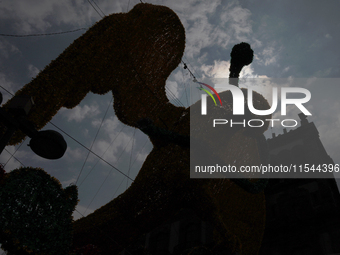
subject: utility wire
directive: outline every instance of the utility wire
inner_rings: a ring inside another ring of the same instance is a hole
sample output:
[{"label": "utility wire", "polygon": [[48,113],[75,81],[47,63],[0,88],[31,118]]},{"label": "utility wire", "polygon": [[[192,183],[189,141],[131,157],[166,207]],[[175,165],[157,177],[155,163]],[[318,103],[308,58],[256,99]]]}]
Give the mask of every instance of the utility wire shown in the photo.
[{"label": "utility wire", "polygon": [[17,160],[22,166],[26,167],[24,164],[13,155],[5,148],[4,150],[9,153],[9,154],[13,156],[13,158]]},{"label": "utility wire", "polygon": [[187,104],[188,108],[190,106],[188,98],[187,89],[187,84],[185,80],[184,70],[182,69],[181,68],[182,74],[182,81],[184,85],[185,89],[185,92]]},{"label": "utility wire", "polygon": [[91,1],[97,6],[97,7],[103,15],[105,18],[106,15],[105,14],[97,4],[94,0]]},{"label": "utility wire", "polygon": [[[95,153],[74,138],[63,130],[51,122],[48,122],[52,125],[59,130],[65,134],[80,145],[89,151],[100,159],[102,160],[116,170],[128,178],[132,181],[134,181],[135,180],[131,178],[125,174],[120,170],[111,164]],[[13,96],[15,96],[12,93],[5,89],[1,86],[0,87],[2,88],[7,91],[7,92]],[[17,160],[24,166],[19,160],[14,157]],[[5,150],[9,153],[6,149]]]},{"label": "utility wire", "polygon": [[[147,138],[141,150],[139,151],[142,152],[143,152],[147,143],[148,143],[148,139]],[[131,166],[132,168],[134,164],[136,162],[138,157],[137,158],[137,154]]]},{"label": "utility wire", "polygon": [[[110,103],[109,103],[105,113],[103,117],[100,125],[98,129],[94,139],[91,145],[90,150],[92,150],[92,148],[95,142],[99,132],[105,119],[110,106],[111,106],[111,104],[113,100],[113,98],[111,98]],[[82,172],[89,156],[90,152],[91,151],[89,151],[84,162],[77,179],[76,181],[76,185]]]},{"label": "utility wire", "polygon": [[118,162],[126,150],[131,141],[133,141],[133,138],[135,137],[131,137],[129,141],[125,146],[120,155],[116,161],[117,162]]},{"label": "utility wire", "polygon": [[76,32],[82,30],[87,30],[87,28],[81,28],[77,29],[68,31],[58,32],[51,33],[37,34],[20,35],[8,34],[6,34],[0,33],[0,36],[7,37],[34,37],[43,36],[58,35],[63,34]]},{"label": "utility wire", "polygon": [[25,138],[23,142],[19,145],[15,151],[7,161],[4,165],[4,168],[6,166],[11,159],[13,156],[14,158],[15,153],[17,152],[24,142],[25,142],[26,138]]},{"label": "utility wire", "polygon": [[129,10],[129,8],[130,0],[128,0],[127,13]]},{"label": "utility wire", "polygon": [[[122,178],[124,179],[122,179],[120,184],[116,190],[115,191],[111,199],[112,201],[115,196],[120,187],[121,186],[125,179],[125,177]],[[145,147],[148,142],[148,140],[147,138],[141,150],[141,152],[144,151]],[[131,166],[132,168],[133,166],[137,160],[137,154]]]},{"label": "utility wire", "polygon": [[[199,75],[198,74],[195,69],[189,62],[188,58],[186,57],[184,56],[186,55],[183,55],[187,62],[188,63],[189,63],[197,77],[201,76]],[[192,74],[191,70],[190,73]],[[195,78],[194,74],[193,77]],[[183,60],[182,62],[184,63]],[[189,68],[188,70],[190,70]]]},{"label": "utility wire", "polygon": [[[87,0],[95,11],[96,11],[101,18],[102,18],[104,17],[100,14],[102,13],[99,13],[99,12],[94,6],[91,2],[90,0]],[[104,14],[104,16],[105,16],[105,15]]]},{"label": "utility wire", "polygon": [[[135,139],[134,138],[135,138],[136,128],[134,130],[133,137],[131,152],[130,157],[129,166],[127,175],[129,176],[131,168],[131,161],[133,152],[134,142]],[[128,188],[128,178],[127,180],[126,189]]]},{"label": "utility wire", "polygon": [[[4,167],[6,166],[12,157],[16,160],[23,166],[25,167],[25,166],[21,161],[17,159],[14,155],[19,149],[22,145],[25,140],[24,140],[18,147],[13,154],[9,152],[5,147],[4,149],[5,151],[11,155],[11,156],[4,165]],[[5,90],[5,91],[13,96],[14,95],[2,86],[0,85],[1,88]]]},{"label": "utility wire", "polygon": [[[125,179],[125,178],[124,176],[116,190],[115,191],[111,199],[112,200],[114,199],[117,192],[123,183]],[[148,141],[148,139],[147,139],[144,144],[141,150],[142,151],[144,151],[144,149]],[[131,166],[132,168],[133,166],[137,160],[137,154]]]},{"label": "utility wire", "polygon": [[58,129],[73,140],[83,147],[87,150],[91,152],[94,155],[99,158],[110,166],[117,171],[123,175],[128,178],[132,181],[134,181],[135,180],[129,177],[116,167],[111,164],[99,156],[99,155],[92,151],[84,145],[78,141],[70,135],[57,126],[51,122],[48,122],[52,125]]},{"label": "utility wire", "polygon": [[184,69],[188,69],[189,72],[192,77],[193,77],[193,78],[195,82],[196,78],[195,76],[191,71],[183,60],[182,59],[182,63],[184,64]]},{"label": "utility wire", "polygon": [[[90,206],[98,194],[104,184],[111,173],[112,169],[110,169],[110,170],[106,177],[97,191],[89,204],[86,209],[84,213],[85,215],[87,211]],[[127,177],[129,178],[128,175]]]},{"label": "utility wire", "polygon": [[114,199],[117,192],[123,183],[125,179],[125,177],[123,177],[120,184],[119,185],[115,191],[111,199],[112,201]]},{"label": "utility wire", "polygon": [[14,95],[2,86],[0,84],[0,87],[6,91],[8,93],[13,96],[14,96]]},{"label": "utility wire", "polygon": [[[120,184],[116,190],[115,191],[111,199],[112,201],[115,196],[117,192],[123,183],[125,179],[125,177],[122,178],[124,179],[122,179]],[[141,152],[144,151],[145,147],[148,142],[148,140],[147,138],[141,150]],[[134,160],[131,166],[132,168],[133,166],[137,160],[137,155],[136,155]]]},{"label": "utility wire", "polygon": [[[184,66],[184,69],[188,69],[189,72],[191,77],[192,77],[194,82],[197,82],[197,80],[195,76],[191,70],[189,68],[186,63],[182,60],[181,60]],[[184,58],[186,58],[188,64],[189,62],[188,60],[184,55]],[[197,76],[197,73],[194,68],[193,69]],[[193,100],[191,96],[191,98],[191,103]],[[190,95],[192,96],[192,92]]]},{"label": "utility wire", "polygon": [[[103,154],[102,154],[101,158],[104,157],[104,156],[108,150],[113,144],[115,140],[119,137],[120,133],[128,126],[124,125],[123,126],[123,127],[119,132],[112,142],[111,143],[107,148]],[[92,171],[96,166],[100,160],[100,159],[99,157],[96,163],[91,169],[84,179],[83,180],[78,186],[79,188],[82,184],[86,179]]]},{"label": "utility wire", "polygon": [[171,88],[165,87],[166,88],[166,92],[168,92],[168,96],[175,102],[180,106],[183,106],[184,108],[184,105],[174,94],[170,89]]},{"label": "utility wire", "polygon": [[[84,213],[84,215],[92,203],[102,187],[111,173],[112,169],[110,169],[110,170],[106,177],[97,191],[95,195],[86,209]],[[134,140],[134,135],[126,145],[116,162],[118,162],[126,149],[130,143],[130,142]],[[128,178],[131,179],[128,175],[124,175]]]}]

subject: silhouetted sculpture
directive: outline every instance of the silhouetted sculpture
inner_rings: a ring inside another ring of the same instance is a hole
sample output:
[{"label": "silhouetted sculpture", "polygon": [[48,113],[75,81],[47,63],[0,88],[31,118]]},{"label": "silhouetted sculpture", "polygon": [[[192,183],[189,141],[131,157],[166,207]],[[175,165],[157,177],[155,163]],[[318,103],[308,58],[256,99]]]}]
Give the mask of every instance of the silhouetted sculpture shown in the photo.
[{"label": "silhouetted sculpture", "polygon": [[1,248],[13,254],[56,254],[68,254],[70,248],[72,244],[72,214],[78,202],[78,196],[77,187],[73,185],[63,189],[59,181],[45,172],[43,169],[26,167],[24,168],[16,169],[7,174],[3,181],[0,178],[0,223],[1,229],[0,234]]},{"label": "silhouetted sculpture", "polygon": [[[90,90],[95,93],[104,94],[111,90],[114,98],[114,109],[117,116],[124,124],[139,128],[148,135],[154,147],[148,156],[135,180],[125,192],[112,201],[88,216],[79,220],[74,223],[74,249],[93,243],[106,254],[116,254],[131,243],[140,235],[149,231],[163,222],[184,207],[188,207],[197,212],[198,216],[211,222],[215,229],[215,239],[217,243],[243,254],[256,254],[260,247],[264,229],[265,213],[264,193],[251,194],[227,179],[190,179],[189,167],[190,161],[190,149],[185,141],[181,143],[181,138],[190,137],[190,110],[200,111],[200,104],[196,103],[191,108],[177,107],[168,102],[165,91],[165,83],[167,78],[180,62],[184,51],[185,41],[184,29],[177,15],[167,7],[144,4],[138,4],[127,14],[114,14],[106,17],[91,28],[71,45],[33,80],[16,94],[33,95],[36,106],[29,118],[41,129],[61,107],[74,108]],[[265,131],[269,125],[265,125],[251,134],[243,126],[227,130],[221,139],[226,148],[218,156],[227,164],[237,160],[237,164],[260,165],[256,137]],[[235,45],[232,63],[233,75],[238,75],[244,65],[251,62],[249,44],[242,43],[239,50]],[[228,91],[220,94],[224,105],[215,115],[226,117],[232,115],[232,94]],[[269,108],[268,102],[258,93],[254,93],[254,107],[258,109]],[[12,140],[13,144],[22,141],[23,135],[19,133]],[[269,116],[255,116],[263,120]],[[237,59],[240,50],[242,61]],[[209,143],[207,136],[203,142]],[[207,123],[196,123],[201,126]]]},{"label": "silhouetted sculpture", "polygon": [[234,78],[239,78],[239,75],[243,67],[247,65],[252,64],[251,63],[253,59],[253,51],[248,43],[242,42],[242,43],[235,45],[232,49],[232,51],[230,55],[231,56],[230,75],[230,84],[232,84],[238,86],[238,80]]}]

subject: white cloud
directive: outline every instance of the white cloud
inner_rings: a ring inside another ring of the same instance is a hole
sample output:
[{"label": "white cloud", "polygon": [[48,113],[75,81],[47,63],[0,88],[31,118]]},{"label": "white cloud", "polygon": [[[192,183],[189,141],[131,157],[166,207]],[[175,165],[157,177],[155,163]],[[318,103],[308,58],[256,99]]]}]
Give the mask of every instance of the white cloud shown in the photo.
[{"label": "white cloud", "polygon": [[123,132],[120,133],[111,131],[110,135],[111,141],[101,139],[97,141],[96,142],[93,147],[93,151],[97,154],[101,156],[105,160],[110,163],[115,165],[120,160],[122,155],[124,155],[124,153],[130,153],[132,149],[132,145],[136,143],[135,139],[133,139],[133,136]]},{"label": "white cloud", "polygon": [[224,61],[214,60],[214,65],[202,65],[201,69],[206,77],[213,78],[228,78],[229,76],[230,61]]},{"label": "white cloud", "polygon": [[88,129],[84,128],[83,133],[84,136],[87,137],[88,137],[89,131]]},{"label": "white cloud", "polygon": [[34,78],[37,76],[40,71],[38,68],[31,64],[29,64],[28,69],[29,73],[29,77]]},{"label": "white cloud", "polygon": [[[227,47],[233,33],[231,30],[236,31],[237,36],[252,29],[247,28],[246,23],[249,15],[249,11],[233,4],[229,4],[226,6],[221,6],[221,1],[211,1],[207,2],[203,1],[184,1],[180,2],[166,2],[168,6],[176,12],[180,18],[186,30],[186,57],[193,58],[199,57],[199,54],[203,48],[218,45],[221,47]],[[218,8],[223,8],[223,13],[221,17],[217,16],[211,17],[212,13],[215,13]],[[237,10],[239,16],[232,15],[235,10]]]},{"label": "white cloud", "polygon": [[[112,116],[104,121],[101,129],[101,133],[105,138],[98,139],[93,146],[93,151],[97,154],[101,156],[110,163],[116,165],[117,161],[122,153],[131,152],[132,144],[136,144],[136,139],[133,138],[134,129],[130,127],[126,126],[120,122],[116,116]],[[101,120],[92,120],[92,126],[96,128],[100,128]],[[91,156],[88,161],[93,161],[95,156]]]},{"label": "white cloud", "polygon": [[89,106],[89,105],[80,106],[78,104],[75,108],[71,109],[62,108],[60,111],[60,112],[62,115],[67,117],[68,121],[72,121],[73,120],[77,122],[81,122],[84,118],[90,118],[95,116],[99,114],[100,113],[99,106],[95,103]]},{"label": "white cloud", "polygon": [[68,147],[66,151],[64,157],[63,155],[63,159],[69,162],[74,162],[76,161],[85,159],[86,156],[88,152],[84,149],[79,147],[80,148],[71,149],[73,148]]},{"label": "white cloud", "polygon": [[10,53],[19,53],[20,51],[17,47],[7,41],[3,40],[1,41],[0,42],[0,56],[5,58],[7,59],[10,55]]},{"label": "white cloud", "polygon": [[150,152],[137,152],[135,156],[136,163],[137,162],[144,162],[149,153]]},{"label": "white cloud", "polygon": [[169,99],[170,100],[174,100],[174,98],[178,98],[179,96],[180,89],[177,82],[175,81],[169,81],[169,79],[166,83],[166,92],[167,96]]},{"label": "white cloud", "polygon": [[275,51],[274,47],[268,47],[264,48],[264,49],[262,53],[262,58],[265,66],[267,66],[276,62],[277,61],[277,57],[278,57],[276,53],[275,55]]},{"label": "white cloud", "polygon": [[67,24],[71,24],[75,26],[82,26],[89,23],[93,8],[86,2],[78,0],[74,1],[62,0],[39,0],[21,1],[15,0],[13,1],[3,1],[0,8],[0,19],[13,20],[12,27],[19,33],[24,33],[41,32],[45,31],[53,25]]},{"label": "white cloud", "polygon": [[325,38],[330,39],[334,38],[329,34],[327,34],[326,33]]},{"label": "white cloud", "polygon": [[230,27],[232,30],[233,35],[237,41],[245,41],[248,39],[248,35],[252,33],[252,29],[250,21],[251,12],[247,9],[237,6],[231,8],[228,6],[223,8],[224,12],[224,13],[221,19],[226,24],[230,23]]},{"label": "white cloud", "polygon": [[261,77],[258,75],[254,73],[254,68],[253,70],[251,63],[250,65],[243,67],[240,74],[240,78],[267,78],[267,76],[261,76]]},{"label": "white cloud", "polygon": [[290,70],[290,66],[287,66],[287,67],[283,69],[283,73],[284,73]]},{"label": "white cloud", "polygon": [[[116,132],[118,126],[122,125],[118,118],[116,116],[112,116],[109,118],[105,119],[102,125],[102,129],[104,129],[106,133],[110,135],[111,134]],[[98,129],[101,124],[102,120],[97,119],[92,121],[92,126]]]},{"label": "white cloud", "polygon": [[[201,70],[203,71],[203,75],[204,77],[213,78],[228,78],[229,76],[230,61],[226,61],[214,60],[214,64],[212,65],[202,65]],[[243,67],[241,72],[240,74],[240,78],[267,78],[269,77],[263,75],[261,76],[255,74],[251,64],[250,65]]]}]

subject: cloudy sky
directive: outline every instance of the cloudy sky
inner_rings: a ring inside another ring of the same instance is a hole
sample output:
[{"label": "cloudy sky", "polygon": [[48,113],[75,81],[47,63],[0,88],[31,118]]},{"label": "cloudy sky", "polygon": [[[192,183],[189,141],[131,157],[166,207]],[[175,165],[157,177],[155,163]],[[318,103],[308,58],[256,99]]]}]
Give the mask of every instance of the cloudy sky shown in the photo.
[{"label": "cloudy sky", "polygon": [[[253,0],[205,1],[188,0],[184,1],[173,1],[148,1],[148,3],[168,6],[177,13],[186,30],[186,48],[183,59],[199,81],[205,78],[225,78],[229,76],[230,52],[234,44],[244,41],[250,43],[255,55],[253,63],[242,71],[242,77],[257,78],[317,79],[317,83],[310,87],[314,104],[309,106],[313,111],[313,115],[309,119],[314,122],[320,133],[320,137],[328,153],[336,163],[340,163],[339,148],[340,111],[338,78],[340,78],[339,60],[340,25],[338,13],[340,9],[340,1],[293,0],[257,1]],[[0,155],[0,163],[6,164],[5,170],[10,171],[22,165],[44,168],[47,172],[60,180],[64,187],[77,182],[80,200],[77,210],[84,215],[92,212],[125,190],[131,182],[123,175],[111,167],[108,162],[133,179],[138,172],[145,158],[153,147],[148,139],[141,131],[123,125],[116,117],[112,107],[112,97],[110,93],[102,96],[90,94],[74,109],[62,109],[51,121],[69,135],[107,161],[102,161],[68,136],[63,134],[68,146],[66,153],[62,159],[51,161],[43,159],[33,153],[28,146],[29,138],[19,146],[10,146]],[[29,37],[18,37],[0,36],[0,85],[13,94],[32,79],[76,39],[103,16],[102,12],[106,15],[130,10],[140,1],[132,0],[120,1],[97,0],[91,4],[98,9],[98,13],[87,0],[2,0],[0,4],[0,34],[15,35],[24,35],[54,33],[84,28],[76,32],[67,34]],[[167,80],[167,90],[169,99],[176,105],[189,106],[188,95],[191,89],[196,87],[187,71],[180,65]],[[0,88],[5,103],[12,95]],[[271,137],[271,132],[282,133],[282,127],[274,130],[268,130],[266,135]],[[44,129],[57,129],[49,123]],[[75,218],[81,217],[76,211]]]}]

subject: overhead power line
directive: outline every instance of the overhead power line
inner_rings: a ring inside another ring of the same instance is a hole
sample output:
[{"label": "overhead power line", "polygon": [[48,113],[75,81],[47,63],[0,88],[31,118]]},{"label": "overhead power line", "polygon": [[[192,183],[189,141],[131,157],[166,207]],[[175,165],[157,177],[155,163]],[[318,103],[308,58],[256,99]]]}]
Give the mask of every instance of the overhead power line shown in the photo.
[{"label": "overhead power line", "polygon": [[91,1],[97,6],[97,7],[104,16],[107,16],[105,14],[97,4],[94,0]]},{"label": "overhead power line", "polygon": [[78,28],[78,29],[67,31],[57,32],[51,33],[35,34],[18,35],[10,34],[6,34],[0,33],[0,36],[7,37],[34,37],[45,36],[58,35],[63,34],[76,32],[82,30],[87,30],[87,28]]},{"label": "overhead power line", "polygon": [[[67,133],[63,130],[51,122],[48,122],[56,128],[58,129],[73,140],[86,149],[99,158],[120,173],[132,181],[134,181],[135,180],[131,178],[125,174],[120,170],[105,160],[97,154],[92,151],[80,142]],[[6,90],[7,92],[13,96],[14,96],[13,94]],[[4,89],[1,85],[0,87]],[[16,159],[15,156],[14,158]],[[19,160],[18,161],[21,163]]]},{"label": "overhead power line", "polygon": [[[25,139],[22,143],[21,141],[21,143],[16,149],[14,153],[12,154],[11,155],[11,156],[4,165],[4,167],[8,164],[11,159],[14,158],[20,163],[24,166],[18,159],[16,159],[14,155],[15,155],[15,154],[20,148],[23,144],[25,142],[26,138]],[[6,151],[8,152],[7,149]]]},{"label": "overhead power line", "polygon": [[97,154],[92,151],[84,145],[78,141],[70,135],[57,126],[51,122],[48,122],[51,124],[62,132],[76,142],[90,152],[94,155],[99,158],[120,173],[132,181],[134,181],[135,180],[131,178],[124,173],[120,170],[111,164],[107,161],[102,158]]},{"label": "overhead power line", "polygon": [[[110,106],[111,106],[113,99],[114,98],[112,98],[109,104],[103,117],[100,125],[98,129],[94,139],[90,148],[90,150],[92,150],[92,148],[95,142],[101,128],[105,119]],[[90,151],[89,151],[85,160],[78,176],[77,180],[76,181],[76,185],[82,172],[89,156],[90,152]]]},{"label": "overhead power line", "polygon": [[[25,165],[19,160],[13,155],[15,154],[11,154],[6,148],[4,150],[12,156],[10,157],[12,157],[16,160],[23,166],[25,167]],[[7,164],[7,163],[6,162],[6,164]]]},{"label": "overhead power line", "polygon": [[13,94],[5,88],[4,87],[0,85],[0,87],[8,93],[13,96]]},{"label": "overhead power line", "polygon": [[194,80],[196,80],[196,77],[195,76],[191,71],[183,60],[182,59],[183,66],[184,64],[184,69],[187,69]]},{"label": "overhead power line", "polygon": [[[95,2],[92,0],[92,2],[89,0],[87,0],[95,11],[96,11],[101,18],[104,18],[102,17],[106,16]],[[102,14],[98,11],[92,3],[93,2],[95,4],[102,13]]]},{"label": "overhead power line", "polygon": [[[109,145],[105,151],[101,156],[102,159],[108,150],[113,144],[120,134],[127,126],[125,124],[116,136],[112,141],[110,145]],[[99,163],[100,159],[99,157],[97,161],[91,169],[86,176],[78,186],[79,187],[81,186],[84,181],[85,181],[92,171],[96,166]]]}]

